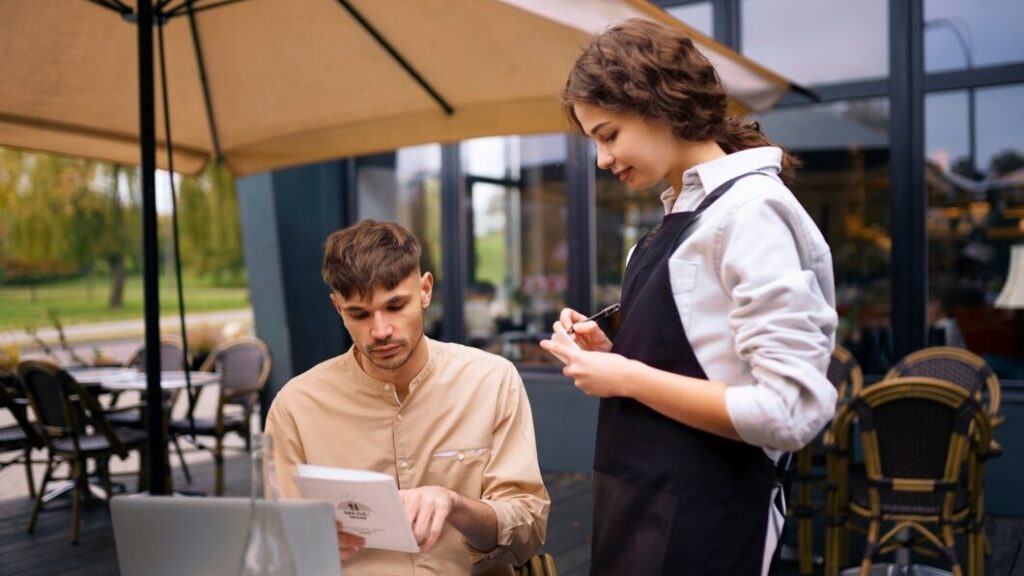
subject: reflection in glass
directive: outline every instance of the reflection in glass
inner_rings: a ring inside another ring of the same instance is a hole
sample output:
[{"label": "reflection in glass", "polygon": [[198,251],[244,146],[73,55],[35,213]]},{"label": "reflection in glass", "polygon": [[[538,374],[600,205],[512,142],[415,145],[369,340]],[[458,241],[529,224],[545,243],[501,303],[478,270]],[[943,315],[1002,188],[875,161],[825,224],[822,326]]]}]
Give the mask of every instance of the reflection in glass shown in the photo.
[{"label": "reflection in glass", "polygon": [[836,275],[837,303],[840,319],[837,342],[850,349],[868,374],[883,374],[893,362],[890,308],[890,264],[891,254],[889,157],[888,100],[876,99],[783,109],[761,115],[758,120],[767,136],[794,152],[803,164],[793,187],[794,193],[822,231],[832,250]]},{"label": "reflection in glass", "polygon": [[[1008,299],[996,305],[997,296],[1009,284],[1021,279],[1009,278],[1014,247],[1024,245],[1024,120],[1017,120],[1019,103],[1024,97],[1024,85],[976,90],[976,109],[971,109],[966,92],[930,94],[926,97],[926,179],[928,187],[928,209],[927,213],[930,343],[964,347],[982,356],[1002,379],[1024,379],[1024,311]],[[967,142],[971,121],[976,122],[976,143]]]},{"label": "reflection in glass", "polygon": [[925,36],[925,68],[927,72],[943,71],[1024,61],[1024,38],[1021,34],[1021,24],[1024,20],[1024,4],[1018,0],[986,0],[982,2],[969,2],[962,0],[926,0],[924,4]]},{"label": "reflection in glass", "polygon": [[435,296],[426,312],[425,333],[432,338],[439,338],[443,313],[443,299],[439,297],[443,288],[441,241],[441,199],[440,184],[441,150],[439,145],[426,145],[400,149],[394,153],[357,158],[358,219],[369,218],[400,223],[419,238],[423,246],[421,269],[432,273],[435,279],[434,290]]},{"label": "reflection in glass", "polygon": [[803,84],[829,83],[883,77],[888,74],[888,0],[863,0],[855,2],[844,0],[741,0],[741,50],[745,55],[779,73]]},{"label": "reflection in glass", "polygon": [[668,187],[668,183],[645,190],[633,190],[622,183],[608,170],[598,170],[596,180],[596,274],[595,311],[620,301],[621,283],[624,274],[629,251],[643,235],[656,226],[665,215],[664,207],[660,199],[660,193]]},{"label": "reflection in glass", "polygon": [[667,12],[676,18],[701,32],[709,37],[713,37],[713,12],[711,2],[709,1],[674,6],[664,8]]},{"label": "reflection in glass", "polygon": [[461,145],[461,155],[469,198],[468,281],[465,309],[466,332],[469,344],[498,353],[521,364],[558,364],[556,359],[538,347],[538,342],[549,335],[551,326],[565,302],[567,283],[566,193],[565,158],[567,143],[564,134],[483,138],[465,141]]}]

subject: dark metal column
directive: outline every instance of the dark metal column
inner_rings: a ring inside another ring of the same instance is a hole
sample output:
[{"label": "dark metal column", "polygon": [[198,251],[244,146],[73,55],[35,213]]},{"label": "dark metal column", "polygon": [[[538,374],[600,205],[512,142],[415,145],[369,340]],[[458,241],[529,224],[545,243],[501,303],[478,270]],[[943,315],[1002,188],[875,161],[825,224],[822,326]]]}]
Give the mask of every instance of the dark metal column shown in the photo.
[{"label": "dark metal column", "polygon": [[460,148],[458,143],[442,144],[441,186],[442,202],[442,250],[443,284],[442,288],[443,316],[442,336],[445,341],[463,343],[465,339],[464,307],[468,265],[465,248],[467,240],[467,207],[465,181],[461,173]]},{"label": "dark metal column", "polygon": [[584,314],[588,315],[594,312],[594,297],[596,249],[595,216],[595,166],[589,140],[579,134],[568,134],[567,139],[567,157],[566,168],[567,190],[567,202],[568,284],[566,302],[568,306]]},{"label": "dark metal column", "polygon": [[139,0],[138,5],[138,50],[141,163],[144,294],[147,393],[148,473],[148,487],[151,494],[167,494],[169,490],[168,477],[167,444],[165,432],[160,376],[159,309],[157,219],[155,193],[155,112],[153,54],[153,14],[151,0]]},{"label": "dark metal column", "polygon": [[927,254],[926,217],[927,201],[924,160],[923,0],[890,0],[890,84],[891,106],[890,132],[891,154],[891,232],[893,240],[891,258],[891,316],[894,360],[925,346],[927,342]]},{"label": "dark metal column", "polygon": [[739,0],[714,0],[713,7],[713,23],[714,39],[720,43],[738,52],[740,48]]}]

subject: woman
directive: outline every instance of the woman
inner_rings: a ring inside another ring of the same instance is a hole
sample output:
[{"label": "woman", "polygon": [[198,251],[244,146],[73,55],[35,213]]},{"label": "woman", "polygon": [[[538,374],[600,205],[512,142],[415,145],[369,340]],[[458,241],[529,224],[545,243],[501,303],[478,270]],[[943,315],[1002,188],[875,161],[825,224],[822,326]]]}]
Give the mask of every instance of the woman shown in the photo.
[{"label": "woman", "polygon": [[623,283],[621,325],[614,342],[581,312],[563,309],[559,323],[573,330],[580,350],[546,339],[541,346],[567,359],[564,372],[584,392],[601,398],[594,476],[595,505],[591,573],[605,575],[709,574],[766,574],[784,519],[776,465],[783,453],[804,447],[832,417],[836,396],[825,376],[837,325],[830,251],[818,229],[782,181],[792,176],[795,160],[764,137],[756,125],[726,116],[726,95],[714,69],[685,36],[662,25],[631,19],[595,37],[571,69],[562,103],[581,131],[596,141],[598,165],[637,190],[664,181],[671,185],[661,196],[667,215],[630,253]]}]

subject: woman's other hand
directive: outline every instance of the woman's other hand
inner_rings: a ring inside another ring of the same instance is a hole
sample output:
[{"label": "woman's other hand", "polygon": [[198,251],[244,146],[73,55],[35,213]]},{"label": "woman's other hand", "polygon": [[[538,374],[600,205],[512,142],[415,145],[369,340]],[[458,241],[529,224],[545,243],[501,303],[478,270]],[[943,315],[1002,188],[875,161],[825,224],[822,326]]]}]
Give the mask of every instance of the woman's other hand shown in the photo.
[{"label": "woman's other hand", "polygon": [[564,359],[563,375],[574,380],[574,385],[588,395],[599,397],[626,397],[630,395],[631,384],[636,380],[638,370],[645,365],[636,361],[630,360],[621,355],[604,352],[578,349],[547,339],[540,342],[542,348]]}]

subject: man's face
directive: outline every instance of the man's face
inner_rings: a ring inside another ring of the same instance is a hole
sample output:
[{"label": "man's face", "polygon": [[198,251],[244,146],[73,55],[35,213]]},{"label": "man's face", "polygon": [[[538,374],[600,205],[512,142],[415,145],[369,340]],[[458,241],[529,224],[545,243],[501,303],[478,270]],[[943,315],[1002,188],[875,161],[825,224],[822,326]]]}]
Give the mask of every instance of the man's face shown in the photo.
[{"label": "man's face", "polygon": [[417,273],[411,274],[391,290],[376,289],[368,299],[361,299],[358,294],[352,294],[347,299],[337,292],[331,293],[331,298],[358,350],[364,358],[381,371],[398,371],[406,364],[421,341],[424,329],[423,314],[430,301],[433,281],[431,273],[427,272],[421,276]]}]

